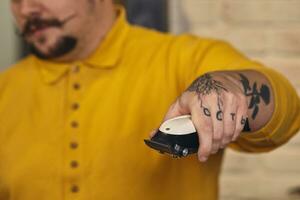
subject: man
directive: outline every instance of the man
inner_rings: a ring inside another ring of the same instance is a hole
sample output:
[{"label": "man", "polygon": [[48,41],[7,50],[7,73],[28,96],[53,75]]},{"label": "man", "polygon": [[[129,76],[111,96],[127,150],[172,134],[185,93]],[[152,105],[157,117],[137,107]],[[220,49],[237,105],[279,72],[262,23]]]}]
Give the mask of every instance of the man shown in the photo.
[{"label": "man", "polygon": [[[0,75],[0,125],[0,199],[31,200],[36,199],[45,200],[78,199],[88,200],[109,199],[201,199],[210,200],[217,199],[218,179],[224,148],[228,145],[240,151],[253,152],[262,152],[269,151],[288,141],[299,129],[299,98],[287,80],[277,73],[243,56],[226,43],[220,41],[195,37],[188,35],[174,36],[153,31],[127,24],[123,8],[113,6],[112,0],[79,0],[75,3],[71,0],[12,0],[11,5],[18,26],[27,42],[31,44],[34,55],[26,58]],[[177,160],[161,155],[145,146],[142,140],[148,137],[148,133],[159,126],[164,116],[164,120],[184,114],[191,114],[193,123],[199,133],[200,145],[198,155]],[[245,124],[250,129],[249,133],[240,134]]]}]

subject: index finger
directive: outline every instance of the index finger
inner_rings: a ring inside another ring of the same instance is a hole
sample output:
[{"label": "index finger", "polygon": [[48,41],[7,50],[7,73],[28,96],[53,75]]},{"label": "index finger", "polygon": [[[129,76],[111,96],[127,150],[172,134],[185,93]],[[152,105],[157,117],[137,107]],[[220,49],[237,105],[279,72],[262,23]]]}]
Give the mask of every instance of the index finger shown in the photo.
[{"label": "index finger", "polygon": [[204,116],[203,110],[199,107],[195,109],[192,109],[192,120],[195,127],[198,133],[199,141],[198,158],[201,162],[205,162],[208,158],[211,153],[212,149],[212,139],[213,133],[212,122],[211,118],[205,115]]}]

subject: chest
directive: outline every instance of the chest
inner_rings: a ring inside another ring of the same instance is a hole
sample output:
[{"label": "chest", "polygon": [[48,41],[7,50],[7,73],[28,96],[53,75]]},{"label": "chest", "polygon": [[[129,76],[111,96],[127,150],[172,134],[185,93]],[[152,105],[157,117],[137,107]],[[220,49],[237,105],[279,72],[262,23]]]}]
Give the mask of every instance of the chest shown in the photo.
[{"label": "chest", "polygon": [[[152,73],[140,72],[105,71],[91,71],[83,68],[76,72],[71,72],[58,83],[53,85],[46,85],[38,86],[33,84],[29,87],[18,90],[10,91],[5,101],[1,105],[1,130],[0,139],[6,143],[0,147],[0,158],[3,163],[0,175],[3,182],[18,182],[22,179],[30,178],[40,180],[49,177],[73,177],[76,170],[70,171],[73,167],[69,165],[73,161],[79,162],[81,169],[90,169],[96,167],[98,172],[107,167],[102,164],[105,159],[116,172],[122,173],[141,164],[139,161],[144,155],[150,153],[143,143],[143,139],[148,138],[150,132],[159,125],[168,107],[176,96],[176,92],[168,87],[163,78],[158,75],[154,76]],[[118,159],[111,159],[108,155],[123,155]],[[33,170],[37,173],[27,173]],[[129,167],[128,160],[132,162]],[[123,169],[117,166],[124,166]]]}]

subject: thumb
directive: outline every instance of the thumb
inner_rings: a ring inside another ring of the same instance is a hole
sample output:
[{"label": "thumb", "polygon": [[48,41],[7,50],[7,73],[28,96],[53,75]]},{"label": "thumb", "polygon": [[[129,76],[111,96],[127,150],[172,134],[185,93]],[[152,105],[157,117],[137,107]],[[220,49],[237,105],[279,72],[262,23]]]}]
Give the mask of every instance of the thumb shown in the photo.
[{"label": "thumb", "polygon": [[[170,119],[180,116],[190,114],[190,112],[188,108],[182,102],[181,98],[178,98],[170,107],[164,117],[163,122]],[[154,137],[157,132],[158,129],[154,129],[150,134],[150,138]]]},{"label": "thumb", "polygon": [[169,109],[165,115],[164,119],[162,120],[164,121],[180,116],[190,114],[190,110],[187,105],[183,103],[182,98],[183,97],[179,97],[176,101],[176,102],[171,105]]}]

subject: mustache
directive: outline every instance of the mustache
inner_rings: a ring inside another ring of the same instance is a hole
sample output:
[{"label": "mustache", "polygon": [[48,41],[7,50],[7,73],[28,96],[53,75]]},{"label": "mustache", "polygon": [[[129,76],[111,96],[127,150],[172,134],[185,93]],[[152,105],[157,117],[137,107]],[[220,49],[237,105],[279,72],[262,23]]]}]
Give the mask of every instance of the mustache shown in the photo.
[{"label": "mustache", "polygon": [[62,28],[65,24],[76,16],[77,15],[73,14],[63,19],[65,20],[60,20],[55,18],[49,19],[43,19],[39,17],[33,17],[28,19],[24,26],[23,30],[22,30],[20,35],[23,37],[29,36],[29,35],[33,34],[36,30],[52,27]]}]

